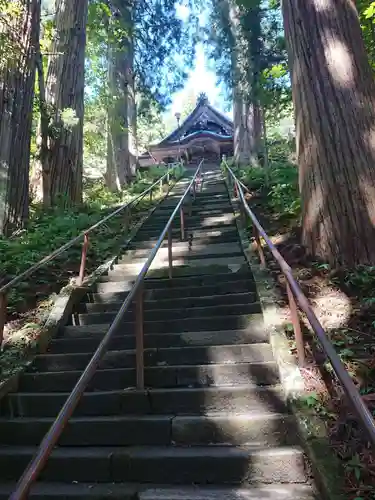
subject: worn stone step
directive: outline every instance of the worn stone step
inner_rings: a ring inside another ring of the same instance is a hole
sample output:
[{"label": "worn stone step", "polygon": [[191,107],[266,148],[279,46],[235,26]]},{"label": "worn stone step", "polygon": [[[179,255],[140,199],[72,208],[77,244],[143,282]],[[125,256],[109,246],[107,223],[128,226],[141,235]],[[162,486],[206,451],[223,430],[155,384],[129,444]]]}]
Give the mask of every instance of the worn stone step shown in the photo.
[{"label": "worn stone step", "polygon": [[[213,294],[208,296],[203,295],[192,297],[160,299],[148,300],[143,295],[143,307],[145,311],[152,310],[165,310],[181,308],[182,309],[187,309],[205,307],[210,307],[221,304],[226,305],[234,305],[255,303],[257,299],[256,294],[250,293]],[[100,296],[96,298],[96,302],[86,302],[81,304],[77,307],[81,313],[93,313],[114,311],[118,311],[122,305],[125,299],[127,294],[123,294],[123,301],[107,301],[99,302]],[[130,309],[134,310],[136,308],[133,302]],[[171,289],[171,294],[174,292]]]},{"label": "worn stone step", "polygon": [[[221,329],[230,330],[245,330],[249,332],[258,332],[263,333],[264,329],[264,323],[262,314],[252,314],[250,315],[231,315],[219,316],[173,319],[167,319],[160,321],[144,321],[143,329],[145,334],[173,333],[207,331],[216,331]],[[101,324],[90,324],[64,327],[64,337],[83,337],[97,334],[102,335],[109,329],[111,323],[105,323]],[[121,334],[125,335],[134,334],[135,323],[131,321],[122,324],[118,332],[119,336]]]},{"label": "worn stone step", "polygon": [[[201,235],[205,232],[223,231],[223,229],[227,229],[227,231],[237,231],[237,227],[235,224],[235,218],[234,217],[225,221],[217,220],[213,218],[206,218],[206,220],[192,219],[187,220],[185,226],[187,233],[191,232],[195,233],[199,230]],[[162,222],[154,222],[150,220],[148,224],[141,228],[134,237],[134,241],[145,240],[152,238],[159,237],[166,224],[167,220],[166,220],[164,225]],[[173,228],[172,232],[174,239],[179,239],[181,233],[180,230],[180,224],[177,219],[173,224]]]},{"label": "worn stone step", "polygon": [[[152,388],[226,386],[242,384],[272,385],[279,382],[279,375],[278,368],[275,362],[225,364],[182,365],[149,367],[145,367],[145,386]],[[20,380],[19,391],[59,392],[72,390],[83,370],[72,371],[24,373]],[[136,372],[134,368],[116,368],[112,369],[98,369],[88,387],[89,390],[117,390],[135,387],[136,381]]]},{"label": "worn stone step", "polygon": [[[210,274],[178,277],[153,279],[151,278],[146,278],[144,285],[144,290],[156,290],[165,289],[172,290],[176,288],[184,288],[186,289],[209,286],[214,286],[218,284],[222,286],[227,283],[234,283],[245,280],[253,284],[251,290],[255,290],[255,284],[253,275],[248,266],[247,266],[237,272],[228,272],[220,274]],[[118,283],[97,282],[96,289],[99,293],[114,291],[129,291],[134,284],[134,280],[125,280]]]},{"label": "worn stone step", "polygon": [[[172,254],[174,258],[186,257],[193,258],[197,258],[217,256],[227,255],[229,256],[244,255],[239,243],[229,243],[206,245],[201,245],[197,244],[193,241],[191,245],[188,241],[174,243],[172,249]],[[150,249],[129,249],[118,261],[114,271],[116,270],[117,266],[131,262],[133,263],[139,261],[145,262],[150,254]],[[168,258],[168,247],[162,247],[157,254],[157,258],[167,260]]]},{"label": "worn stone step", "polygon": [[[259,414],[226,415],[188,416],[162,415],[139,415],[100,417],[77,417],[71,418],[59,441],[59,446],[131,446],[140,445],[165,446],[174,444],[181,445],[204,445],[215,444],[238,445],[248,444],[262,446],[271,446],[296,444],[293,429],[295,422],[291,415],[273,413],[263,413]],[[53,418],[16,418],[10,419],[0,418],[0,445],[37,446],[53,423]]]},{"label": "worn stone step", "polygon": [[[190,345],[203,346],[228,345],[247,344],[269,342],[269,336],[264,330],[263,334],[250,333],[246,331],[231,331],[195,332],[190,332],[175,334],[153,334],[144,336],[144,344],[145,348],[155,348],[182,347]],[[73,338],[57,338],[52,340],[49,345],[48,350],[54,353],[66,353],[93,352],[98,347],[101,337],[97,335],[93,337]],[[116,335],[110,343],[109,348],[113,350],[131,349],[135,349],[135,336],[127,335]]]},{"label": "worn stone step", "polygon": [[[62,500],[99,500],[103,499],[114,500],[135,500],[141,485],[126,483],[81,483],[75,482],[71,483],[61,482],[37,482],[32,487],[27,497],[37,500],[51,500],[55,499]],[[0,500],[7,500],[16,487],[16,483],[9,482],[0,484]]]},{"label": "worn stone step", "polygon": [[[146,308],[143,312],[143,318],[144,322],[151,321],[169,321],[180,318],[181,320],[187,318],[192,319],[198,317],[212,317],[224,315],[227,316],[256,314],[261,312],[261,307],[259,302],[252,302],[254,303],[226,304],[221,303],[213,305],[187,307],[184,309],[179,308],[151,309]],[[118,309],[109,311],[84,313],[78,314],[78,321],[80,325],[84,325],[104,323],[111,323],[116,316],[121,304],[118,304]],[[123,322],[135,320],[135,308],[131,308],[124,314]]]},{"label": "worn stone step", "polygon": [[[202,234],[194,230],[187,228],[185,230],[185,238],[182,242],[180,230],[175,232],[173,238],[173,248],[179,245],[183,245],[186,242],[191,242],[192,245],[210,245],[231,243],[235,243],[239,244],[239,236],[237,230],[234,229],[230,231],[224,232],[213,231]],[[132,249],[146,249],[151,250],[156,244],[161,233],[161,231],[156,235],[136,240],[135,239],[126,247]],[[168,244],[167,239],[163,239],[162,248],[166,248]]]},{"label": "worn stone step", "polygon": [[[220,300],[224,297],[229,298],[241,294],[247,294],[250,303],[256,300],[255,285],[252,279],[247,280],[228,282],[224,281],[210,286],[184,287],[162,288],[150,290],[146,288],[143,293],[143,299],[146,307],[151,306],[150,302],[161,303],[174,300],[177,304],[179,300],[184,301],[190,301],[198,299],[204,300],[209,297],[216,297]],[[124,301],[128,294],[128,291],[115,291],[103,293],[89,293],[90,302],[98,304],[105,304],[113,302]],[[132,286],[127,286],[129,291]]]},{"label": "worn stone step", "polygon": [[[53,451],[40,477],[49,481],[84,482],[136,482],[160,484],[230,484],[263,483],[305,483],[307,479],[303,451],[297,447],[259,448],[255,446],[243,446],[239,447],[217,446],[182,447],[173,446],[159,447],[132,447],[60,447]],[[24,446],[14,447],[0,447],[0,468],[3,480],[14,480],[19,478],[37,448]]]},{"label": "worn stone step", "polygon": [[139,493],[139,500],[317,500],[318,497],[310,485],[296,484],[275,484],[271,485],[248,487],[238,487],[234,488],[230,486],[217,487],[209,486],[185,486],[157,488],[142,489]]},{"label": "worn stone step", "polygon": [[[216,274],[230,273],[246,267],[248,263],[244,256],[228,256],[204,257],[197,258],[191,257],[179,257],[173,258],[173,266],[172,273],[174,277],[192,276],[206,274]],[[101,281],[114,281],[135,280],[141,271],[147,259],[144,260],[122,266],[116,266],[113,271],[109,271],[107,275],[102,276]],[[168,258],[159,258],[156,256],[151,265],[147,274],[150,279],[167,278],[169,271],[169,265]]]},{"label": "worn stone step", "polygon": [[[134,389],[113,391],[107,391],[85,392],[75,411],[73,416],[116,416],[130,414],[142,415],[146,414],[209,415],[221,413],[234,414],[257,413],[286,413],[288,410],[283,391],[280,386],[257,386],[248,384],[239,386],[155,389],[150,389],[146,391],[138,391]],[[63,392],[21,392],[10,394],[1,400],[1,407],[2,415],[7,415],[11,417],[55,417],[70,394]]]},{"label": "worn stone step", "polygon": [[[254,363],[274,360],[270,344],[255,344],[208,346],[191,346],[144,349],[144,360],[145,366],[173,365],[195,365],[212,364]],[[49,353],[36,356],[31,368],[34,371],[51,372],[55,371],[84,370],[93,355],[92,351],[87,353],[67,353],[59,354]],[[103,369],[135,367],[135,350],[110,350],[105,355],[99,366]]]}]

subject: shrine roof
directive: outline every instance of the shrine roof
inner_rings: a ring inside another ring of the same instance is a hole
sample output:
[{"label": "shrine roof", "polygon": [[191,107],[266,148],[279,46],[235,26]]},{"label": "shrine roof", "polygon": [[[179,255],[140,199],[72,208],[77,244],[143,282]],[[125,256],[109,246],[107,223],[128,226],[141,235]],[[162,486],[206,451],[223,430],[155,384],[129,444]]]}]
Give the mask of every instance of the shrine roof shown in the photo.
[{"label": "shrine roof", "polygon": [[210,105],[207,98],[204,96],[199,99],[195,108],[185,120],[181,124],[179,128],[177,128],[154,147],[164,147],[178,143],[182,143],[187,142],[201,135],[214,138],[219,141],[226,140],[231,140],[233,137],[233,122],[227,117]]}]

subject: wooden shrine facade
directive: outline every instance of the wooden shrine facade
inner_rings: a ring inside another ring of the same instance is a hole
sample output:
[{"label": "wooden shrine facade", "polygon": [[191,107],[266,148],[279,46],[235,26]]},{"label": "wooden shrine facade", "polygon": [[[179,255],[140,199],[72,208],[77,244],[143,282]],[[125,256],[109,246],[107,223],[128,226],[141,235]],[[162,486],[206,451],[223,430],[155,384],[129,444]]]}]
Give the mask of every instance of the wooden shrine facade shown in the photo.
[{"label": "wooden shrine facade", "polygon": [[158,144],[149,146],[148,150],[149,154],[142,155],[139,159],[141,167],[157,163],[170,163],[182,160],[186,163],[190,163],[199,158],[204,158],[214,161],[218,161],[223,154],[229,156],[233,156],[233,122],[210,105],[206,97],[203,96],[198,99],[197,106],[187,118],[170,134]]}]

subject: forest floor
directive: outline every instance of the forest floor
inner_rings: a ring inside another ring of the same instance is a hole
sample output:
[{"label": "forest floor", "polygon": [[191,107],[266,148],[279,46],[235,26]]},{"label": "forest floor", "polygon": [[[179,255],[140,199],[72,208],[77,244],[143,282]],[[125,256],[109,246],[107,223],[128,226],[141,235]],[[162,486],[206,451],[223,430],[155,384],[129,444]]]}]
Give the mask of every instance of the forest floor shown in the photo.
[{"label": "forest floor", "polygon": [[[0,238],[0,285],[4,284],[36,263],[135,197],[146,189],[165,173],[166,169],[152,169],[131,184],[120,194],[111,193],[99,180],[86,182],[83,205],[69,209],[57,208],[46,210],[36,204],[31,207],[30,219],[26,228],[11,238]],[[7,315],[4,336],[3,352],[0,357],[0,382],[19,370],[27,360],[25,356],[37,343],[40,327],[46,320],[56,297],[62,288],[77,278],[81,261],[82,241],[78,242],[57,257],[10,290],[7,295]],[[126,237],[124,233],[125,211],[122,211],[90,234],[86,266],[86,276],[120,251]],[[132,207],[130,214],[130,230],[169,188],[165,182],[163,194],[159,192],[159,188],[155,189],[152,202],[148,196]],[[183,173],[180,169],[175,169],[170,180],[170,184]]]},{"label": "forest floor", "polygon": [[[301,245],[301,232],[299,210],[282,210],[283,203],[275,187],[270,190],[259,189],[253,193],[249,203],[273,242],[291,267],[297,280],[334,345],[341,359],[370,409],[375,413],[375,341],[374,337],[375,315],[375,300],[373,293],[375,286],[375,267],[362,267],[352,271],[341,269],[332,270],[326,263],[310,259]],[[320,349],[317,340],[307,327],[307,321],[302,320],[308,356],[307,368],[302,369],[309,395],[306,400],[306,404],[323,418],[327,425],[332,447],[342,463],[346,481],[346,500],[375,500],[375,457],[349,408],[340,386],[333,375],[331,366]],[[292,326],[290,322],[284,277],[269,251],[265,248],[268,268],[271,272],[281,292],[282,300],[280,305],[285,315],[285,329],[289,339],[292,352],[296,353]],[[291,198],[295,192],[295,185],[290,189],[283,185],[288,193],[286,206],[297,205]],[[247,183],[250,189],[252,183]]]}]

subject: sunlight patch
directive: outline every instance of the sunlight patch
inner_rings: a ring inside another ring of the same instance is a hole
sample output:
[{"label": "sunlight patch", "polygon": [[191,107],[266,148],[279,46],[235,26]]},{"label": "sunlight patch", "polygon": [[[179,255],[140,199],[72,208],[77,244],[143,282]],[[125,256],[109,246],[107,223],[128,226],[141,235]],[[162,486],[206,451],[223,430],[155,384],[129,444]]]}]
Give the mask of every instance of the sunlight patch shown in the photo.
[{"label": "sunlight patch", "polygon": [[334,81],[342,87],[348,87],[352,86],[354,79],[354,68],[352,56],[346,45],[337,39],[331,39],[326,42],[324,50],[328,69]]},{"label": "sunlight patch", "polygon": [[313,299],[313,309],[323,328],[328,329],[343,327],[347,324],[351,316],[352,308],[350,300],[346,295],[346,294],[338,290],[334,290],[328,287],[324,287],[317,296]]},{"label": "sunlight patch", "polygon": [[313,0],[313,2],[312,2],[314,7],[317,12],[321,12],[329,10],[332,8],[332,0]]}]

